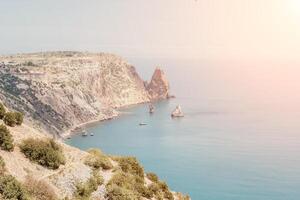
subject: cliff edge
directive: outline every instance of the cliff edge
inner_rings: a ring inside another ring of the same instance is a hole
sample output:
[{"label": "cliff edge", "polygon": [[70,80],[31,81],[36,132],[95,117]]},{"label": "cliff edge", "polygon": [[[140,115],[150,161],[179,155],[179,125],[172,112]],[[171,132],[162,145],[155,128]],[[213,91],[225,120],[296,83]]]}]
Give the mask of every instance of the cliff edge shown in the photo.
[{"label": "cliff edge", "polygon": [[125,106],[163,99],[168,97],[169,89],[169,84],[162,70],[156,69],[149,84],[144,84],[144,82],[137,73],[134,67],[118,56],[112,54],[102,53],[70,52],[46,52],[44,53],[20,54],[9,56],[0,56],[0,99],[9,107],[24,113],[29,121],[37,128],[43,129],[50,133],[60,135],[74,128],[78,125],[92,121],[109,119],[116,116],[118,113],[116,109]]}]

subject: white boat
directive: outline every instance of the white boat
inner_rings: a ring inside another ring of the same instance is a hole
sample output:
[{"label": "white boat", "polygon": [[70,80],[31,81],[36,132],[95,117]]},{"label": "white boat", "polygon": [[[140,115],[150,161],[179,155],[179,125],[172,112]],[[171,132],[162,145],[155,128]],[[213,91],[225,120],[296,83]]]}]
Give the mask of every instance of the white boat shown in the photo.
[{"label": "white boat", "polygon": [[88,136],[88,134],[86,130],[85,129],[82,133],[82,136]]},{"label": "white boat", "polygon": [[94,133],[90,133],[90,136],[94,136]]},{"label": "white boat", "polygon": [[138,124],[141,126],[147,125],[147,123],[144,123],[142,122]]}]

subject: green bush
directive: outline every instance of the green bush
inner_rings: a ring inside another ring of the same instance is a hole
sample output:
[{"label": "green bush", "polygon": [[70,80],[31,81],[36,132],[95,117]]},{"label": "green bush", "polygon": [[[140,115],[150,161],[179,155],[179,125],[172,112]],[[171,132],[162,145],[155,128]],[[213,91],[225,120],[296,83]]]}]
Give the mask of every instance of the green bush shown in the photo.
[{"label": "green bush", "polygon": [[170,191],[168,185],[164,182],[159,181],[157,176],[155,174],[151,173],[150,177],[152,178],[149,178],[149,174],[147,174],[147,176],[152,182],[148,187],[149,192],[150,190],[151,197],[155,196],[158,199],[163,199],[174,200],[174,196],[173,195]]},{"label": "green bush", "polygon": [[21,143],[20,147],[21,151],[25,154],[26,157],[35,162],[50,169],[56,169],[60,167],[58,166],[65,164],[65,158],[62,151],[61,147],[54,140],[50,139],[44,140],[38,139],[34,139],[30,138],[30,139],[25,140]]},{"label": "green bush", "polygon": [[5,165],[5,163],[2,157],[0,155],[0,175],[3,175],[6,170]]},{"label": "green bush", "polygon": [[89,154],[85,161],[85,164],[93,168],[93,169],[97,169],[101,168],[105,170],[108,170],[113,168],[113,166],[109,158],[100,151],[101,150],[95,149],[92,149],[88,150],[88,152]]},{"label": "green bush", "polygon": [[27,200],[28,198],[26,192],[22,186],[13,176],[9,175],[3,175],[1,176],[0,177],[0,193],[4,199],[21,200]]},{"label": "green bush", "polygon": [[122,157],[118,158],[119,165],[122,171],[126,173],[128,173],[139,176],[140,177],[144,178],[144,171],[140,164],[139,163],[136,158],[132,157]]},{"label": "green bush", "polygon": [[14,112],[16,123],[18,125],[22,125],[24,116],[22,113],[18,112]]},{"label": "green bush", "polygon": [[123,172],[124,171],[118,171],[120,172],[116,172],[112,178],[110,180],[107,185],[107,187],[117,186],[124,189],[125,191],[129,191],[137,197],[139,198],[146,197],[144,198],[149,198],[152,196],[150,190],[149,191],[145,185],[144,178],[142,178],[139,176]]},{"label": "green bush", "polygon": [[116,185],[110,185],[106,188],[107,190],[106,196],[107,200],[141,200],[141,197],[135,193],[130,190],[121,187]]},{"label": "green bush", "polygon": [[32,177],[28,176],[26,179],[24,184],[27,191],[30,196],[31,197],[36,200],[57,200],[57,197],[52,187],[45,181],[41,180],[37,180]]},{"label": "green bush", "polygon": [[148,173],[146,174],[147,178],[153,182],[158,183],[159,181],[159,179],[157,175],[153,173],[149,172],[151,173]]},{"label": "green bush", "polygon": [[163,193],[164,193],[164,198],[168,199],[169,200],[174,200],[174,196],[173,195],[170,191],[168,185],[164,182],[159,182],[158,185]]},{"label": "green bush", "polygon": [[13,127],[17,125],[21,125],[23,122],[23,114],[19,112],[7,112],[6,114],[5,112],[4,120],[3,118],[5,124],[9,126]]},{"label": "green bush", "polygon": [[4,106],[1,102],[0,105],[0,119],[3,119],[5,115],[6,111]]},{"label": "green bush", "polygon": [[17,123],[14,112],[7,112],[4,117],[4,119],[3,119],[5,124],[9,126],[13,127],[17,125]]},{"label": "green bush", "polygon": [[96,172],[94,171],[92,176],[89,178],[87,182],[83,183],[78,183],[76,186],[75,198],[78,200],[89,200],[92,193],[97,190],[98,186],[103,184],[104,182],[104,181],[103,177]]},{"label": "green bush", "polygon": [[10,133],[10,132],[5,125],[0,125],[0,147],[2,150],[9,151],[13,151],[14,149],[13,138],[11,134]]}]

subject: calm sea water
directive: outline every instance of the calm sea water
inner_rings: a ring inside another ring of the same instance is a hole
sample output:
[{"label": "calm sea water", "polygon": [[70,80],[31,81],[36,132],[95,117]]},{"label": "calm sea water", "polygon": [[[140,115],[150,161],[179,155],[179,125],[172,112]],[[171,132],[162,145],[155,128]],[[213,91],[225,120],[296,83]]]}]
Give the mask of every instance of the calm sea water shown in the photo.
[{"label": "calm sea water", "polygon": [[[122,115],[117,119],[100,123],[87,131],[95,133],[95,137],[87,137],[75,136],[66,142],[83,150],[95,147],[101,148],[105,152],[111,154],[136,156],[144,166],[146,171],[152,171],[168,182],[172,190],[188,193],[195,200],[298,200],[300,196],[300,92],[299,69],[292,65],[273,63],[259,63],[215,62],[157,59],[137,59],[131,58],[131,63],[136,66],[141,75],[145,78],[149,79],[156,63],[162,65],[170,81],[172,93],[178,98],[155,104],[156,112],[152,115],[148,114],[147,105],[140,105],[124,109]],[[177,104],[181,105],[186,117],[181,119],[170,119],[170,113]],[[139,122],[146,122],[148,126],[139,126]]]}]

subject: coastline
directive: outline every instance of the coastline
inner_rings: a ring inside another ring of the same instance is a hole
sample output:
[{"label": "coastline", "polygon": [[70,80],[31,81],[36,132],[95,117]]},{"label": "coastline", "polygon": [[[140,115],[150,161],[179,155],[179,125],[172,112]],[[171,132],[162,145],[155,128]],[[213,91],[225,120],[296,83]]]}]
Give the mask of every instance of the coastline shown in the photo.
[{"label": "coastline", "polygon": [[[66,131],[61,135],[60,136],[63,140],[68,139],[73,136],[77,134],[81,133],[82,129],[85,128],[89,127],[104,121],[111,120],[112,120],[118,117],[125,112],[120,111],[120,109],[124,109],[127,108],[132,107],[143,104],[143,105],[146,104],[150,103],[150,101],[145,101],[147,102],[143,102],[127,105],[121,106],[115,109],[119,109],[114,111],[112,114],[113,115],[105,116],[104,117],[100,115],[95,119],[89,121],[78,124],[71,128]],[[168,97],[167,99],[163,99],[165,100],[169,100]]]},{"label": "coastline", "polygon": [[69,129],[63,133],[60,137],[64,140],[69,138],[74,135],[78,134],[82,128],[85,128],[91,126],[91,125],[99,123],[103,121],[110,120],[111,120],[119,116],[120,114],[121,113],[116,113],[110,116],[104,117],[99,117],[93,120],[92,120],[78,124],[75,126]]}]

